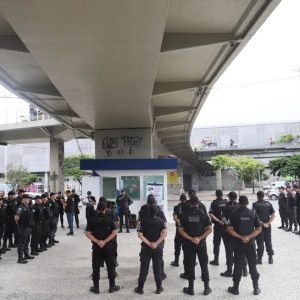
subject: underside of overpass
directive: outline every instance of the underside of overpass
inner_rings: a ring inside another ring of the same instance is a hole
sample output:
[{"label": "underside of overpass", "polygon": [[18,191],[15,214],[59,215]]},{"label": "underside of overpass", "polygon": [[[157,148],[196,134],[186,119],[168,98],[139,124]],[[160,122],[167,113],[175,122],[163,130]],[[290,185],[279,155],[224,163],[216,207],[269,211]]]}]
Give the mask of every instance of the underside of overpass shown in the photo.
[{"label": "underside of overpass", "polygon": [[[0,81],[13,92],[51,116],[79,135],[92,138],[109,130],[147,130],[147,138],[151,139],[150,147],[160,146],[161,151],[172,153],[182,160],[198,168],[209,168],[208,164],[199,160],[190,147],[190,134],[195,120],[211,88],[230,63],[276,7],[281,0],[130,0],[126,1],[108,0],[13,0],[0,0]],[[96,146],[102,142],[96,138]]]}]

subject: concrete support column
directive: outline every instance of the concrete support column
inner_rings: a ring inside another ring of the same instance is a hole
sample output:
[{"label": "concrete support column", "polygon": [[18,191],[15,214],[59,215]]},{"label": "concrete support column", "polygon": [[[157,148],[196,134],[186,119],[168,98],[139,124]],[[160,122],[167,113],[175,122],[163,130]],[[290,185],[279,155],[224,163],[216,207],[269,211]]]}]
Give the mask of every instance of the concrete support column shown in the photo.
[{"label": "concrete support column", "polygon": [[45,172],[44,187],[44,192],[49,192],[49,172]]},{"label": "concrete support column", "polygon": [[64,191],[64,177],[63,172],[64,174],[64,142],[63,140],[55,139],[51,139],[50,142],[50,191],[56,192],[59,191]]},{"label": "concrete support column", "polygon": [[223,170],[219,169],[217,170],[216,171],[216,189],[218,189],[222,190],[222,171]]},{"label": "concrete support column", "polygon": [[150,127],[145,129],[139,129],[99,130],[95,130],[95,155],[96,159],[107,159],[114,158],[112,159],[143,158],[153,158],[153,153],[152,132]]}]

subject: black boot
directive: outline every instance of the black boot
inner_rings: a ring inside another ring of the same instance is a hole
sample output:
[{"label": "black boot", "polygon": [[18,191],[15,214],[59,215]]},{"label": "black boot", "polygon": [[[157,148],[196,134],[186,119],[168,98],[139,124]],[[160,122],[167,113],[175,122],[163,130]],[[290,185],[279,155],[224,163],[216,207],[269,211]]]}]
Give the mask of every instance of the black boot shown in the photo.
[{"label": "black boot", "polygon": [[259,256],[257,259],[257,264],[260,264],[261,266],[262,262],[262,257]]},{"label": "black boot", "polygon": [[164,290],[162,286],[162,283],[158,283],[157,282],[156,287],[157,285],[156,294],[161,294]]},{"label": "black boot", "polygon": [[234,282],[234,285],[233,286],[228,288],[228,292],[229,292],[234,295],[239,295],[239,282]]},{"label": "black boot", "polygon": [[23,257],[19,257],[17,263],[24,264],[28,263],[27,262],[27,260]]},{"label": "black boot", "polygon": [[205,287],[204,291],[204,295],[209,295],[212,291],[209,285],[209,281],[205,282],[204,283],[204,287]]},{"label": "black boot", "polygon": [[6,251],[10,251],[11,249],[7,247],[7,241],[4,241],[3,243],[2,250],[6,252]]},{"label": "black boot", "polygon": [[115,280],[116,279],[113,278],[109,279],[109,293],[113,293],[120,290],[120,286],[116,286],[115,284]]},{"label": "black boot", "polygon": [[293,231],[291,226],[287,229],[285,230],[288,232],[289,232]]},{"label": "black boot", "polygon": [[269,259],[268,260],[269,264],[273,264],[273,256],[271,255],[269,255]]},{"label": "black boot", "polygon": [[226,268],[228,269],[224,272],[220,273],[220,276],[227,277],[232,277],[233,273],[232,275],[232,269],[230,268]]},{"label": "black boot", "polygon": [[190,295],[194,295],[195,294],[194,291],[194,280],[189,280],[189,285],[188,287],[184,287],[183,289],[183,293]]},{"label": "black boot", "polygon": [[253,285],[254,291],[253,293],[254,295],[258,295],[262,292],[261,291],[258,285],[258,280],[253,280]]},{"label": "black boot", "polygon": [[35,257],[30,255],[28,254],[30,253],[25,253],[25,259],[34,259]]},{"label": "black boot", "polygon": [[175,260],[171,262],[171,266],[178,267],[179,267],[179,257],[177,254],[175,257]]},{"label": "black boot", "polygon": [[135,293],[142,295],[144,293],[143,289],[144,285],[145,284],[139,281],[138,284],[138,288],[137,286],[134,290]]},{"label": "black boot", "polygon": [[100,293],[99,288],[99,279],[98,281],[94,280],[93,281],[93,285],[94,286],[90,287],[90,292],[95,293],[93,294],[98,294]]},{"label": "black boot", "polygon": [[210,261],[210,264],[215,266],[219,266],[219,256],[215,255],[214,258],[214,260]]}]

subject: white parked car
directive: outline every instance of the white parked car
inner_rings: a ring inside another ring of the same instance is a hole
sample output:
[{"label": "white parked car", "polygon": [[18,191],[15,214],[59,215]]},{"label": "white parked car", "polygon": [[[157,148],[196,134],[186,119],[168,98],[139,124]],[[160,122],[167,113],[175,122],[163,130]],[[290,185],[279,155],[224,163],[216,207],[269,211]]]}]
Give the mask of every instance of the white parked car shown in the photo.
[{"label": "white parked car", "polygon": [[274,188],[270,188],[267,193],[268,197],[272,200],[277,200],[279,196],[279,191],[278,187],[272,187]]}]

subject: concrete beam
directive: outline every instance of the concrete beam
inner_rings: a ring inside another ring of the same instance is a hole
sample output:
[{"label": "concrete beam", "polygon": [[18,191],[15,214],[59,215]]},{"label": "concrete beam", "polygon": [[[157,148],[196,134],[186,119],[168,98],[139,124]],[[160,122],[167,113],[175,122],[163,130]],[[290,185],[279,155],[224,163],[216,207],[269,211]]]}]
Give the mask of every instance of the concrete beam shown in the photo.
[{"label": "concrete beam", "polygon": [[171,128],[182,126],[189,124],[189,122],[181,121],[176,122],[172,121],[157,121],[155,125],[155,129],[158,131],[163,131],[168,129]]},{"label": "concrete beam", "polygon": [[187,132],[180,130],[172,130],[170,131],[166,131],[158,132],[157,136],[160,138],[170,137],[175,136],[184,136],[188,133]]},{"label": "concrete beam", "polygon": [[73,111],[54,111],[52,114],[52,115],[57,116],[67,117],[78,118],[79,116]]},{"label": "concrete beam", "polygon": [[40,127],[40,128],[42,131],[43,132],[47,135],[45,136],[51,137],[52,135],[53,134],[49,131],[50,130],[45,127]]},{"label": "concrete beam", "polygon": [[198,47],[217,44],[224,44],[239,41],[239,39],[234,35],[230,33],[165,33],[163,39],[161,48],[161,52],[164,53],[174,51],[182,50],[190,48]]},{"label": "concrete beam", "polygon": [[[47,85],[49,86],[24,86],[17,89],[14,91],[16,92],[27,95],[28,94],[32,95],[30,94],[44,95],[58,97],[62,97],[58,90],[57,90],[55,86],[51,85]],[[50,99],[46,99],[44,100],[48,100]],[[56,99],[54,100],[58,100],[60,99]],[[43,100],[42,98],[41,100]]]},{"label": "concrete beam", "polygon": [[174,114],[182,113],[187,112],[191,112],[195,110],[196,108],[191,107],[187,106],[183,107],[154,107],[153,113],[154,117],[154,118],[158,118]]},{"label": "concrete beam", "polygon": [[5,50],[14,51],[18,52],[29,53],[29,51],[25,45],[20,38],[16,35],[0,35],[0,50]]},{"label": "concrete beam", "polygon": [[182,143],[182,144],[187,142],[188,139],[187,138],[179,137],[180,138],[175,137],[171,137],[169,138],[165,138],[161,139],[161,143],[167,146],[168,148],[168,145],[176,143]]},{"label": "concrete beam", "polygon": [[182,91],[194,89],[203,87],[205,86],[202,82],[198,81],[180,81],[176,82],[155,82],[154,85],[153,89],[152,96],[156,96],[164,94],[172,93]]}]

